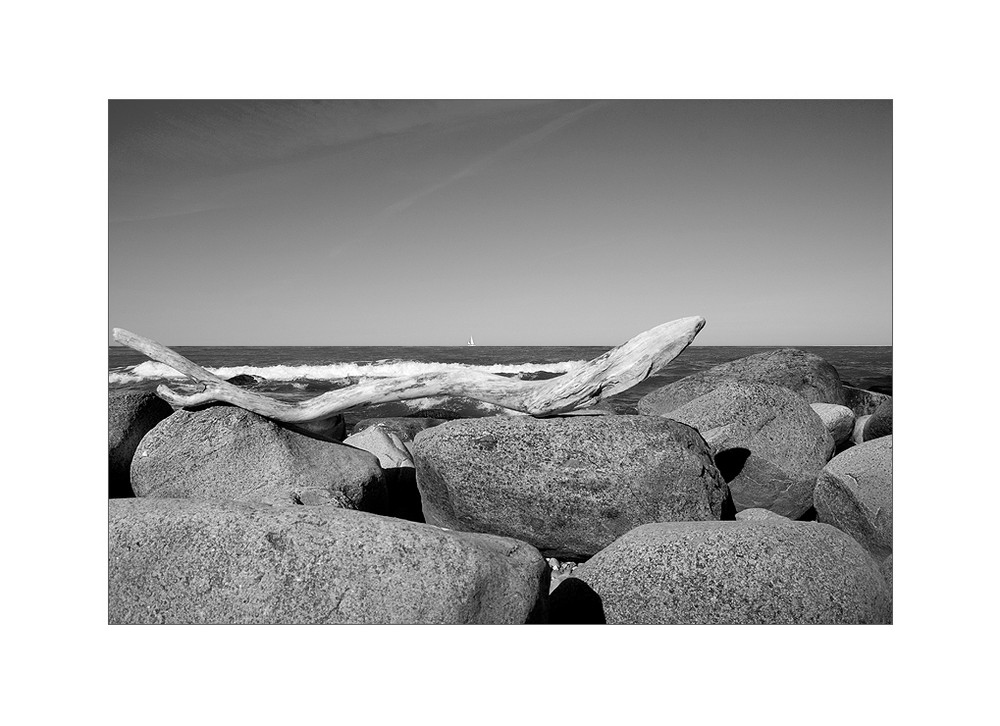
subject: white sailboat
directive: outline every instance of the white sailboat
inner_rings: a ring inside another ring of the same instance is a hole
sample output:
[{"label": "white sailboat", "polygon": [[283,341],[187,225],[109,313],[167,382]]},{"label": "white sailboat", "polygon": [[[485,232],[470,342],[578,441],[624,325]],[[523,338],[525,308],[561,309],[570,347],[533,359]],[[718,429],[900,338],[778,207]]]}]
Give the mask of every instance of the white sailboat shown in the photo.
[{"label": "white sailboat", "polygon": [[472,336],[470,336],[470,338],[467,344],[469,346],[475,346],[475,344],[474,340]]}]

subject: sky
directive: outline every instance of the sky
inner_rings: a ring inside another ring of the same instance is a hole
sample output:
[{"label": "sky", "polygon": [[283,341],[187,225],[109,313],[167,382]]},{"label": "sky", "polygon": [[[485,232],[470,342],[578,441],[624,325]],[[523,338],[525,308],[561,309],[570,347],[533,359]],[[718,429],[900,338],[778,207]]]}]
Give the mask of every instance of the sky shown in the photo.
[{"label": "sky", "polygon": [[615,345],[657,324],[696,314],[708,320],[695,345],[892,345],[892,110],[891,101],[426,101],[400,101],[110,101],[109,106],[109,330],[119,326],[169,345],[463,345],[472,334],[479,345]]}]

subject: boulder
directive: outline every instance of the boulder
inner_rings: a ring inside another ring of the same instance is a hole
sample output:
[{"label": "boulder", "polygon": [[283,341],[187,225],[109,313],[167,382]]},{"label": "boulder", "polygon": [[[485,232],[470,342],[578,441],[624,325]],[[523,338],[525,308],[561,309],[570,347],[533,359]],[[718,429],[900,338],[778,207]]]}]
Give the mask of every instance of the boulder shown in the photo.
[{"label": "boulder", "polygon": [[528,417],[496,417],[451,422],[419,433],[415,441],[417,481],[427,522],[449,528],[510,536],[529,542],[548,556],[572,559],[591,555],[637,525],[648,522],[719,519],[726,488],[712,460],[711,451],[696,431],[686,425],[656,417],[634,416],[601,416],[536,419]]},{"label": "boulder", "polygon": [[781,386],[728,380],[710,392],[665,415],[669,418],[707,432],[715,452],[715,463],[727,482],[737,511],[749,508],[764,508],[793,519],[800,517],[811,507],[816,477],[834,451],[833,440],[819,416],[802,397]]},{"label": "boulder", "polygon": [[865,425],[862,432],[862,438],[865,442],[892,434],[892,398],[888,398],[879,405],[868,420]]},{"label": "boulder", "polygon": [[385,469],[414,466],[412,458],[399,436],[379,426],[373,426],[346,438],[343,443],[368,452],[376,456],[381,467]]},{"label": "boulder", "polygon": [[691,375],[651,392],[638,401],[639,414],[664,415],[715,389],[724,382],[733,380],[748,383],[762,383],[782,386],[799,394],[808,402],[844,404],[843,387],[836,369],[820,357],[800,350],[785,348],[753,355],[723,364]]},{"label": "boulder", "polygon": [[550,570],[538,551],[522,542],[493,536],[449,532],[433,527],[336,507],[274,507],[260,504],[182,499],[113,500],[109,509],[109,619],[110,623],[393,624],[523,623],[544,618]]},{"label": "boulder", "polygon": [[[595,610],[597,603],[608,624],[795,624],[888,623],[891,619],[891,596],[878,566],[860,545],[840,530],[823,524],[788,521],[761,520],[724,522],[681,522],[646,524],[633,530],[580,566],[552,593],[551,614],[553,622],[571,621],[562,611]],[[578,581],[572,599],[560,594],[574,579]],[[577,598],[585,604],[575,608]]]},{"label": "boulder", "polygon": [[218,405],[198,411],[179,410],[152,429],[141,441],[132,463],[131,476],[136,495],[142,497],[224,499],[282,504],[329,504],[352,509],[381,512],[385,505],[385,481],[376,457],[370,453],[291,430],[259,415],[234,406]]},{"label": "boulder", "polygon": [[173,413],[172,407],[153,393],[130,391],[109,391],[108,408],[109,497],[113,498],[134,496],[130,480],[130,469],[133,457],[142,438],[155,426]]},{"label": "boulder", "polygon": [[881,403],[892,398],[890,395],[845,385],[843,388],[845,396],[844,404],[853,410],[857,417],[868,415],[872,414]]},{"label": "boulder", "polygon": [[855,421],[855,413],[848,407],[835,404],[819,403],[814,403],[810,406],[819,416],[837,446],[851,439]]},{"label": "boulder", "polygon": [[893,436],[888,435],[853,447],[838,455],[826,465],[819,476],[814,496],[818,521],[834,526],[850,535],[869,551],[875,559],[881,561],[892,552],[893,489],[892,482],[892,458]]}]

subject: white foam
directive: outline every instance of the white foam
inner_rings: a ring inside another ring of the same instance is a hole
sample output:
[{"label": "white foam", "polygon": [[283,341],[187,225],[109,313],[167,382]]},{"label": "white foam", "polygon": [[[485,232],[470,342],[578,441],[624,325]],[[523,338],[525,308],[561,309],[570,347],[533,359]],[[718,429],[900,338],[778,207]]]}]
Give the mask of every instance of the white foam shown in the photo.
[{"label": "white foam", "polygon": [[[546,372],[556,374],[566,373],[583,365],[585,361],[568,361],[553,363],[534,363],[479,365],[394,360],[371,363],[339,363],[324,365],[235,366],[205,369],[224,379],[242,374],[256,376],[271,381],[299,381],[303,380],[340,381],[347,379],[362,379],[396,377],[411,377],[446,371],[476,370],[496,374],[513,374]],[[185,378],[182,374],[162,363],[147,361],[137,365],[109,371],[109,383],[118,384],[133,383],[154,379]]]}]

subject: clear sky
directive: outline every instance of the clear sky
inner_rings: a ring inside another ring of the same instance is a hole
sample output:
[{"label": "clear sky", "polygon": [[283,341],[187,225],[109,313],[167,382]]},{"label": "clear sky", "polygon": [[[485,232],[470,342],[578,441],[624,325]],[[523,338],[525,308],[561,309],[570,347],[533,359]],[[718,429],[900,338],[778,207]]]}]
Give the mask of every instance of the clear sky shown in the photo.
[{"label": "clear sky", "polygon": [[480,345],[613,345],[661,322],[696,314],[708,319],[696,345],[889,345],[892,341],[892,106],[887,101],[114,101],[109,106],[109,328],[126,328],[170,345],[461,345],[473,334]]}]

